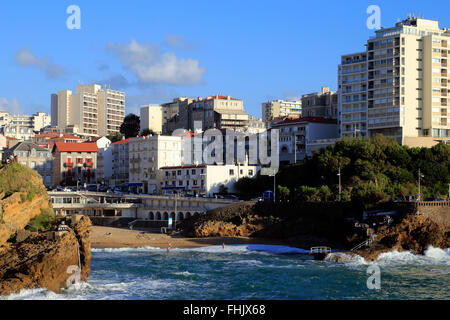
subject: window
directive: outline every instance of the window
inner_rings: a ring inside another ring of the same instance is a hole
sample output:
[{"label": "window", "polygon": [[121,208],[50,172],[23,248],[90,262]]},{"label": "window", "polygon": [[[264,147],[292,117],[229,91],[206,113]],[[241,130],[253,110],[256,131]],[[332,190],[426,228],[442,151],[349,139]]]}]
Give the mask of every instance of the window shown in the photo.
[{"label": "window", "polygon": [[232,169],[229,170],[229,175],[232,176],[234,175],[234,170]]},{"label": "window", "polygon": [[252,176],[253,174],[253,170],[248,170],[248,175]]},{"label": "window", "polygon": [[196,170],[194,169],[193,168],[191,172],[193,176],[194,175],[196,174]]}]

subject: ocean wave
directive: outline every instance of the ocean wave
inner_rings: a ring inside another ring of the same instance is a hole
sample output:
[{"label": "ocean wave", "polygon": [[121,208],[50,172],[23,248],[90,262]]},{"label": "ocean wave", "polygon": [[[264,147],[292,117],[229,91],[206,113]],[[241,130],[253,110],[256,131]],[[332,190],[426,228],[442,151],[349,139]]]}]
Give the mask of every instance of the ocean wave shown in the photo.
[{"label": "ocean wave", "polygon": [[382,266],[392,266],[415,265],[442,265],[446,266],[450,265],[450,249],[445,249],[435,248],[430,245],[423,255],[418,255],[408,251],[399,252],[397,249],[389,252],[381,253],[378,257],[376,261],[367,261],[359,255],[346,253],[334,253],[326,257],[325,261],[332,262],[339,261],[348,266],[355,266],[376,264]]},{"label": "ocean wave", "polygon": [[[251,253],[274,254],[304,254],[309,253],[309,250],[301,249],[287,246],[275,245],[268,245],[251,244],[247,245],[226,245],[224,248],[220,245],[195,248],[172,248],[169,252],[186,252],[209,253]],[[144,247],[139,247],[133,248],[129,247],[123,248],[94,248],[90,250],[95,253],[98,252],[114,253],[129,252],[167,252],[167,248],[163,248],[146,246]]]},{"label": "ocean wave", "polygon": [[382,265],[388,266],[411,265],[450,265],[450,253],[449,249],[445,249],[435,248],[433,246],[429,246],[427,250],[424,253],[424,255],[417,255],[407,251],[401,252],[396,250],[389,252],[383,253],[378,256],[376,263]]}]

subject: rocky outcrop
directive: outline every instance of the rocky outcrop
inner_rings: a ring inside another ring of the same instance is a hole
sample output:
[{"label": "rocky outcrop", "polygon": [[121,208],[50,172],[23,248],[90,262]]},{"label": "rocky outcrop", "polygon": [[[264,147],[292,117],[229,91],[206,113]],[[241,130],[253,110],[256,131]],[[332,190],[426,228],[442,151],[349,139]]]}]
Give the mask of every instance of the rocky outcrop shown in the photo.
[{"label": "rocky outcrop", "polygon": [[25,193],[15,193],[5,199],[0,201],[0,209],[3,213],[3,223],[0,223],[0,246],[5,243],[8,239],[18,231],[23,229],[26,227],[30,220],[41,214],[41,210],[49,208],[49,198],[47,194],[37,195],[31,200],[27,200],[23,201],[26,197]]},{"label": "rocky outcrop", "polygon": [[50,233],[35,235],[29,237],[23,242],[9,245],[0,255],[0,295],[7,295],[18,292],[23,289],[42,288],[57,292],[66,287],[72,280],[77,280],[86,281],[90,273],[91,251],[90,251],[91,223],[89,217],[74,217],[74,223],[65,231],[61,232],[60,236]]},{"label": "rocky outcrop", "polygon": [[267,223],[266,219],[260,217],[253,212],[255,202],[244,202],[220,208],[209,211],[207,214],[191,218],[190,220],[183,221],[180,227],[185,235],[196,238],[213,237],[250,237],[256,232],[262,230]]},{"label": "rocky outcrop", "polygon": [[410,251],[416,254],[422,254],[427,250],[430,245],[437,248],[445,249],[450,247],[450,228],[437,223],[426,217],[418,215],[419,216],[408,216],[399,223],[391,226],[384,226],[377,230],[377,241],[369,249],[355,251],[355,253],[363,257],[367,260],[376,260],[379,254],[395,250],[400,251]]},{"label": "rocky outcrop", "polygon": [[257,218],[251,219],[256,221],[256,225],[251,221],[246,222],[237,226],[233,223],[229,222],[217,221],[208,221],[201,223],[195,228],[194,233],[194,237],[200,238],[207,237],[249,237],[255,232],[263,229],[263,225],[257,222]]},{"label": "rocky outcrop", "polygon": [[49,205],[49,197],[43,184],[41,176],[37,172],[17,163],[12,163],[0,168],[0,247],[13,235],[18,231],[26,227],[30,220],[41,214],[42,210],[48,209]]},{"label": "rocky outcrop", "polygon": [[[19,291],[23,289],[44,288],[57,292],[66,287],[71,280],[86,280],[90,272],[91,253],[90,248],[91,222],[88,217],[76,216],[62,228],[68,230],[58,230],[58,225],[62,221],[54,217],[47,193],[41,178],[37,172],[17,163],[12,163],[0,168],[0,295],[8,295]],[[37,230],[42,233],[34,233],[24,230],[28,226],[33,231]],[[52,228],[47,232],[41,232]]]}]

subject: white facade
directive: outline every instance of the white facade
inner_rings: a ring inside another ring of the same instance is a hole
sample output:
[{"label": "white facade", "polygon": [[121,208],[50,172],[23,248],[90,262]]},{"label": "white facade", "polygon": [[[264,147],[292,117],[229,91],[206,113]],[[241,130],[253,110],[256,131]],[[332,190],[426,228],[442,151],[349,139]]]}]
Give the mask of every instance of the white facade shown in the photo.
[{"label": "white facade", "polygon": [[335,143],[337,138],[339,138],[339,127],[336,120],[313,117],[309,118],[304,118],[296,120],[287,120],[277,123],[272,123],[272,129],[279,129],[279,154],[280,164],[291,164],[296,162],[303,161],[306,157],[310,157],[313,151]]},{"label": "white facade", "polygon": [[267,123],[274,119],[279,118],[300,118],[302,115],[302,101],[300,100],[294,101],[277,100],[268,102],[262,104],[262,117],[263,121]]},{"label": "white facade", "polygon": [[150,129],[152,131],[156,134],[161,134],[163,130],[163,113],[164,113],[162,105],[148,105],[146,106],[142,106],[140,110],[140,120],[141,132],[146,129]]},{"label": "white facade", "polygon": [[199,165],[197,166],[181,166],[165,167],[161,168],[161,188],[164,193],[172,192],[176,191],[181,193],[200,194],[211,197],[218,193],[222,185],[226,187],[229,193],[237,192],[234,187],[235,182],[244,177],[255,178],[260,168],[259,166],[239,165]]},{"label": "white facade", "polygon": [[67,90],[59,91],[56,98],[53,93],[51,97],[52,107],[52,112],[57,114],[52,114],[53,122],[57,121],[57,126],[61,131],[70,126],[78,126],[80,134],[87,136],[106,136],[120,131],[120,127],[125,117],[125,93],[109,89],[103,88],[97,84],[77,86],[75,94]]},{"label": "white facade", "polygon": [[11,115],[7,112],[0,112],[0,129],[2,133],[6,136],[12,137],[24,141],[30,141],[34,137],[35,133],[48,126],[50,126],[50,117],[47,113],[39,112],[30,116],[22,115]]},{"label": "white facade", "polygon": [[104,182],[106,184],[110,184],[110,180],[113,172],[112,168],[113,164],[113,155],[111,146],[111,142],[107,137],[103,137],[95,141],[99,150],[97,161],[97,179],[100,183]]},{"label": "white facade", "polygon": [[157,136],[151,136],[129,139],[129,179],[130,183],[142,183],[144,193],[156,193],[160,192],[160,179],[159,168],[167,166],[178,166],[182,164],[182,138],[178,137],[155,135]]}]

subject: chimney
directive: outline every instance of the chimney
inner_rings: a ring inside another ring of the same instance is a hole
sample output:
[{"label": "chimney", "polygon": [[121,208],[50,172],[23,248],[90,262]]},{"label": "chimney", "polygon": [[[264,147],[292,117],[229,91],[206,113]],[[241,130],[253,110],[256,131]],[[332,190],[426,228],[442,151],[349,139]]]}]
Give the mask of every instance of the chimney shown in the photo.
[{"label": "chimney", "polygon": [[321,87],[321,90],[322,94],[328,93],[330,91],[329,87]]}]

